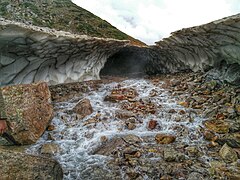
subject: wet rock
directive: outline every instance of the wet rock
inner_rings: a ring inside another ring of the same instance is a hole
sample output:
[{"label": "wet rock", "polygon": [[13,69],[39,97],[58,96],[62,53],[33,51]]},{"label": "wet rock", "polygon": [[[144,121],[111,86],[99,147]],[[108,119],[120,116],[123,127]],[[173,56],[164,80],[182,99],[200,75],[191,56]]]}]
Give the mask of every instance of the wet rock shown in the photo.
[{"label": "wet rock", "polygon": [[190,173],[187,179],[188,180],[204,180],[203,174],[202,176],[201,174],[197,172],[193,172],[191,173]]},{"label": "wet rock", "polygon": [[159,123],[155,120],[150,120],[148,123],[148,129],[152,130],[155,129],[158,124]]},{"label": "wet rock", "polygon": [[47,143],[49,144],[43,144],[43,146],[42,146],[40,151],[42,155],[43,154],[53,155],[59,152],[60,150],[59,145],[57,144],[51,143]]},{"label": "wet rock", "polygon": [[89,99],[82,99],[82,101],[81,99],[73,109],[73,111],[79,115],[80,115],[80,118],[83,118],[93,113],[93,109],[92,107]]},{"label": "wet rock", "polygon": [[230,163],[237,161],[238,157],[236,152],[230,147],[226,144],[224,144],[221,149],[220,148],[219,154],[223,159],[225,162]]},{"label": "wet rock", "polygon": [[180,101],[182,102],[178,102],[178,104],[186,108],[190,107],[189,106],[189,103],[188,102]]},{"label": "wet rock", "polygon": [[165,149],[163,155],[164,160],[168,162],[174,162],[172,161],[180,162],[185,160],[185,156],[184,154],[179,152],[172,148],[168,148],[170,149]]},{"label": "wet rock", "polygon": [[108,156],[117,155],[115,154],[119,153],[118,149],[123,147],[126,146],[126,143],[122,138],[118,137],[116,138],[111,139],[106,143],[105,143],[96,149],[93,153],[94,154],[98,154]]},{"label": "wet rock", "polygon": [[95,124],[99,122],[99,119],[95,118],[91,118],[87,120],[83,123],[83,127],[84,126],[91,124]]},{"label": "wet rock", "polygon": [[51,124],[47,127],[47,131],[51,131],[55,130],[55,126]]},{"label": "wet rock", "polygon": [[47,140],[54,141],[56,139],[51,135],[53,134],[48,133],[47,138]]},{"label": "wet rock", "polygon": [[104,99],[104,101],[107,101],[115,103],[126,99],[127,98],[123,95],[115,94],[111,95],[107,95]]},{"label": "wet rock", "polygon": [[[130,134],[122,137],[116,137],[112,139],[111,139],[104,143],[93,152],[93,154],[99,154],[109,156],[113,156],[118,157],[123,155],[119,155],[123,153],[123,152],[119,150],[121,150],[132,145],[134,146],[138,146],[141,141],[142,143],[142,141],[139,137],[135,135]],[[133,154],[136,158],[139,154],[139,152],[135,149],[131,149],[128,151],[126,149],[126,152],[133,152],[135,153]],[[140,155],[141,157],[141,154]]]},{"label": "wet rock", "polygon": [[203,132],[203,136],[205,140],[212,141],[216,141],[218,137],[217,137],[215,133],[211,131],[206,130]]},{"label": "wet rock", "polygon": [[179,136],[177,137],[181,136],[185,136],[185,137],[189,134],[189,130],[187,126],[181,125],[175,125],[171,128],[176,132],[176,136]]},{"label": "wet rock", "polygon": [[186,111],[182,110],[181,111],[180,109],[179,114],[182,115],[186,114]]},{"label": "wet rock", "polygon": [[176,79],[172,79],[170,82],[170,85],[174,87],[177,86],[179,86],[181,83],[181,81]]},{"label": "wet rock", "polygon": [[57,161],[54,160],[49,158],[30,155],[23,153],[11,151],[4,150],[0,150],[0,169],[1,179],[42,179],[59,180],[63,179],[63,173],[62,169],[60,165]]},{"label": "wet rock", "polygon": [[193,156],[198,155],[199,151],[197,147],[191,146],[187,147],[185,149],[188,153],[190,155],[195,155]]},{"label": "wet rock", "polygon": [[136,120],[133,116],[132,118],[127,119],[125,123],[128,129],[131,130],[135,129],[136,127]]},{"label": "wet rock", "polygon": [[141,156],[141,152],[136,149],[131,147],[128,147],[124,149],[123,154],[125,159],[138,158],[142,157]]},{"label": "wet rock", "polygon": [[117,102],[124,100],[127,100],[132,101],[137,95],[138,97],[138,94],[136,90],[132,88],[116,88],[111,91],[110,95],[107,95],[104,99],[104,101]]},{"label": "wet rock", "polygon": [[159,94],[157,90],[154,89],[150,91],[149,95],[150,97],[154,97],[158,95]]},{"label": "wet rock", "polygon": [[233,148],[240,148],[240,133],[230,133],[232,134],[227,134],[219,137],[219,138],[216,142],[220,144],[220,145],[224,145],[225,143],[229,146]]},{"label": "wet rock", "polygon": [[156,142],[159,144],[168,144],[173,143],[176,139],[177,138],[173,135],[167,134],[157,134],[155,137]]},{"label": "wet rock", "polygon": [[157,110],[157,108],[155,104],[149,100],[147,101],[145,101],[141,99],[139,101],[131,102],[126,102],[122,104],[122,109],[130,111],[138,115],[155,114]]},{"label": "wet rock", "polygon": [[122,110],[118,110],[114,113],[116,113],[116,117],[120,119],[127,119],[133,117],[135,117],[135,114],[133,112]]},{"label": "wet rock", "polygon": [[215,132],[218,133],[222,134],[230,132],[229,131],[229,127],[230,129],[229,123],[225,122],[227,121],[219,120],[208,120],[204,122],[205,127],[210,130]]},{"label": "wet rock", "polygon": [[50,122],[52,118],[53,114],[53,108],[51,104],[51,97],[50,92],[46,83],[39,83],[35,84],[23,85],[10,86],[1,88],[6,108],[6,112],[10,129],[8,129],[7,133],[11,134],[17,143],[22,144],[30,144],[34,143],[39,139],[46,129]]},{"label": "wet rock", "polygon": [[175,109],[171,109],[167,112],[170,113],[176,113],[176,110]]},{"label": "wet rock", "polygon": [[172,177],[168,175],[165,175],[161,177],[160,180],[172,180],[173,178]]},{"label": "wet rock", "polygon": [[108,138],[105,136],[101,136],[100,139],[101,142],[104,143],[108,141]]},{"label": "wet rock", "polygon": [[130,134],[128,135],[127,135],[123,137],[122,137],[125,142],[129,144],[134,144],[143,142],[141,141],[143,140],[139,137],[135,135],[131,134]]},{"label": "wet rock", "polygon": [[134,130],[136,127],[135,123],[132,123],[130,122],[126,124],[128,129],[130,130]]}]

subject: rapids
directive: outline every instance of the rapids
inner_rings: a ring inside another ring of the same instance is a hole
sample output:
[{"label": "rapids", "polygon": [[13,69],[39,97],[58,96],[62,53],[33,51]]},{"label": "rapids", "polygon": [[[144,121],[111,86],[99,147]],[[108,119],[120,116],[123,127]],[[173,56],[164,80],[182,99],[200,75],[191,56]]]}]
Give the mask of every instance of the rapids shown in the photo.
[{"label": "rapids", "polygon": [[[185,108],[179,105],[177,100],[169,94],[167,90],[162,88],[163,81],[155,82],[148,79],[130,79],[119,82],[115,82],[104,84],[97,90],[91,90],[81,95],[72,98],[65,102],[54,103],[55,115],[52,123],[56,128],[52,131],[47,131],[37,143],[28,148],[27,152],[33,154],[40,154],[40,150],[43,144],[52,143],[59,145],[59,151],[52,156],[59,161],[63,168],[64,172],[64,179],[126,179],[126,170],[122,167],[112,166],[108,163],[115,158],[95,153],[99,149],[105,144],[101,140],[103,137],[108,140],[118,137],[122,137],[130,134],[138,136],[142,140],[141,147],[155,148],[157,146],[162,147],[165,145],[157,145],[154,139],[155,135],[161,133],[170,134],[176,136],[176,141],[166,147],[193,146],[198,146],[200,151],[204,154],[200,157],[200,161],[206,162],[210,159],[204,155],[205,150],[203,144],[207,144],[202,138],[200,131],[202,124],[203,118],[199,117],[193,110]],[[126,100],[116,103],[104,101],[105,97],[110,94],[111,89],[122,88],[132,88],[136,90],[139,95],[134,99],[154,103],[157,109],[155,114],[146,113],[137,115],[136,129],[130,130],[126,127],[125,121],[116,117],[116,111],[119,111]],[[79,120],[77,115],[71,111],[78,101],[83,98],[88,98],[93,108],[94,112],[83,119]],[[142,153],[141,158],[150,158],[152,162],[159,161],[163,161],[163,157],[149,153]],[[150,120],[156,120],[158,125],[152,131],[147,127]],[[143,180],[154,178],[146,173],[141,176]],[[93,118],[97,120],[94,122],[86,123]],[[135,171],[140,170],[136,164]],[[169,113],[172,109],[176,113]],[[180,111],[185,113],[179,114]]]}]

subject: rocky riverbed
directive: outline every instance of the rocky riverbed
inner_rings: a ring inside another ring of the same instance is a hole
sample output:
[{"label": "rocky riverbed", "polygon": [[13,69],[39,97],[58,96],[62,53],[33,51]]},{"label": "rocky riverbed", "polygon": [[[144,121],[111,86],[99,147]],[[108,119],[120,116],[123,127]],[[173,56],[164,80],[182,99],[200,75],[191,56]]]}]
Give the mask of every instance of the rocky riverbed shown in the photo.
[{"label": "rocky riverbed", "polygon": [[27,149],[27,153],[51,156],[59,161],[63,168],[65,179],[182,179],[239,179],[240,175],[239,149],[240,145],[239,135],[240,121],[240,89],[221,84],[216,81],[210,80],[201,73],[189,73],[138,79],[131,79],[106,77],[102,80],[58,85],[50,87],[54,103],[55,115],[52,123],[42,138],[34,145]]}]

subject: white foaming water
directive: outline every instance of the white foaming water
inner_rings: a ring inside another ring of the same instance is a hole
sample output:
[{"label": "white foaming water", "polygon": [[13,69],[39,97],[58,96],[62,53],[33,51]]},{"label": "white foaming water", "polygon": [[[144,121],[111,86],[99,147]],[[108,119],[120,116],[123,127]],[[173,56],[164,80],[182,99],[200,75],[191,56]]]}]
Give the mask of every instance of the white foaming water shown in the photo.
[{"label": "white foaming water", "polygon": [[[173,97],[169,96],[167,91],[159,87],[152,84],[151,81],[142,79],[133,79],[117,83],[104,84],[97,91],[93,91],[84,94],[84,97],[89,99],[93,108],[94,112],[82,120],[78,120],[76,114],[68,112],[77,104],[76,99],[72,99],[68,102],[60,103],[55,103],[55,108],[58,109],[52,122],[55,125],[56,129],[50,133],[54,141],[48,139],[48,132],[46,132],[40,140],[34,145],[29,148],[26,152],[33,154],[39,154],[42,145],[48,143],[53,143],[58,144],[60,148],[60,152],[54,155],[54,158],[58,160],[62,166],[64,171],[64,179],[94,179],[93,174],[93,169],[96,167],[100,167],[110,174],[111,172],[106,165],[106,161],[110,159],[110,157],[99,155],[93,155],[92,152],[101,145],[100,137],[105,136],[109,139],[118,136],[129,134],[133,134],[140,137],[149,136],[154,136],[158,133],[167,133],[177,135],[177,142],[191,144],[202,142],[201,136],[197,132],[198,127],[201,125],[202,119],[195,116],[193,121],[190,123],[187,113],[184,115],[176,115],[177,113],[169,114],[169,110],[173,109],[177,111],[182,110],[189,111],[178,105]],[[137,123],[135,130],[128,130],[123,120],[116,118],[115,111],[121,109],[121,103],[113,103],[104,101],[104,97],[110,93],[112,89],[118,86],[120,84],[122,88],[134,88],[138,93],[137,99],[141,99],[153,102],[158,107],[156,114],[144,115],[141,118],[143,123]],[[157,120],[159,124],[155,130],[150,130],[147,128],[149,120]],[[86,125],[85,123],[91,118],[95,118],[99,122],[94,122]],[[150,92],[154,90],[158,94],[153,97],[149,96]],[[176,121],[177,116],[181,118]],[[83,97],[78,97],[78,99],[83,98]],[[184,133],[186,131],[189,133]]]}]

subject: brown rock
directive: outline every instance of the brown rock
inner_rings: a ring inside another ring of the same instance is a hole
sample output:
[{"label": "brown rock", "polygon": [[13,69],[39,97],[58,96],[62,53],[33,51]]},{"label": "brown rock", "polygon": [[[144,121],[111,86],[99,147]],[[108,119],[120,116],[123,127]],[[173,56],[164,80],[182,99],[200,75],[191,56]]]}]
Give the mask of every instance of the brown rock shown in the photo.
[{"label": "brown rock", "polygon": [[172,180],[173,178],[172,177],[168,175],[165,175],[161,177],[160,180]]},{"label": "brown rock", "polygon": [[30,155],[23,153],[11,151],[3,150],[1,148],[0,153],[0,169],[1,179],[44,179],[55,180],[59,180],[63,179],[63,173],[62,169],[60,165],[57,161],[54,160],[49,158]]},{"label": "brown rock", "polygon": [[129,111],[122,110],[118,110],[117,112],[116,110],[116,117],[120,119],[127,119],[133,117],[135,117],[135,114]]},{"label": "brown rock", "polygon": [[135,123],[136,125],[136,119],[133,117],[130,118],[128,118],[126,122],[125,122],[128,129],[131,130],[135,129],[136,127]]},{"label": "brown rock", "polygon": [[216,133],[207,130],[205,131],[204,131],[203,135],[204,139],[205,139],[209,141],[216,141],[218,137],[214,134]]},{"label": "brown rock", "polygon": [[53,108],[51,104],[51,98],[49,89],[46,83],[36,83],[38,84],[20,85],[10,86],[2,88],[3,96],[5,104],[6,112],[8,118],[9,128],[7,132],[14,138],[17,143],[22,144],[31,144],[36,142],[43,133],[49,124],[52,118],[53,114]]},{"label": "brown rock", "polygon": [[101,146],[96,149],[94,153],[93,151],[93,154],[98,154],[102,155],[109,156],[117,154],[119,148],[120,148],[126,145],[126,143],[123,139],[118,137],[119,138],[114,138],[109,140]]},{"label": "brown rock", "polygon": [[167,112],[172,113],[176,113],[176,110],[175,109],[171,109]]},{"label": "brown rock", "polygon": [[126,143],[131,144],[136,144],[142,142],[141,138],[138,136],[131,134],[129,134],[127,135],[123,137],[122,137]]},{"label": "brown rock", "polygon": [[124,149],[123,154],[126,159],[137,158],[141,157],[141,152],[131,147],[128,147]]},{"label": "brown rock", "polygon": [[182,106],[187,108],[188,106],[189,108],[189,103],[187,102],[178,102],[178,104]]},{"label": "brown rock", "polygon": [[133,123],[128,123],[127,126],[128,129],[131,130],[135,129],[136,127],[137,126]]},{"label": "brown rock", "polygon": [[198,148],[193,146],[188,146],[190,147],[186,147],[185,149],[188,153],[190,155],[195,155],[196,156],[199,152]]},{"label": "brown rock", "polygon": [[107,142],[108,140],[109,139],[105,136],[101,136],[100,139],[101,142],[104,143],[102,142]]},{"label": "brown rock", "polygon": [[155,120],[150,120],[148,124],[148,128],[151,130],[155,129],[158,124],[159,123]]},{"label": "brown rock", "polygon": [[136,90],[132,88],[117,88],[112,90],[110,95],[107,95],[104,99],[104,101],[117,102],[124,100],[126,100],[133,101],[133,100],[138,94]]},{"label": "brown rock", "polygon": [[178,86],[182,83],[180,82],[182,81],[173,79],[170,81],[170,85],[174,87],[177,86]]},{"label": "brown rock", "polygon": [[47,131],[51,131],[55,130],[55,126],[51,124],[47,127]]},{"label": "brown rock", "polygon": [[224,160],[225,162],[230,163],[237,161],[238,157],[237,158],[237,153],[230,147],[226,144],[225,143],[221,149],[220,148],[219,154]]},{"label": "brown rock", "polygon": [[73,109],[73,111],[79,115],[80,115],[80,118],[83,118],[93,113],[93,109],[92,107],[89,99],[82,99],[82,101],[81,99]]},{"label": "brown rock", "polygon": [[115,94],[110,94],[112,95],[107,95],[104,99],[104,101],[114,102],[118,102],[126,99],[127,98],[123,95]]},{"label": "brown rock", "polygon": [[219,113],[216,115],[216,119],[219,120],[224,120],[225,119],[225,115],[223,113]]},{"label": "brown rock", "polygon": [[181,111],[180,109],[179,114],[182,115],[186,114],[186,111],[182,110]]},{"label": "brown rock", "polygon": [[87,120],[83,123],[83,127],[84,126],[91,124],[98,123],[99,121],[99,120],[95,118],[91,118]]},{"label": "brown rock", "polygon": [[230,126],[229,123],[226,122],[222,120],[207,120],[209,121],[205,121],[204,124],[206,127],[208,129],[217,133],[224,134],[224,133],[228,133],[229,131]]},{"label": "brown rock", "polygon": [[139,158],[141,157],[141,152],[137,151],[134,155],[134,157]]},{"label": "brown rock", "polygon": [[158,134],[155,136],[155,141],[156,139],[157,143],[162,144],[168,144],[173,143],[176,139],[176,137],[172,135],[164,134]]},{"label": "brown rock", "polygon": [[42,148],[41,146],[41,152],[40,150],[41,154],[47,154],[52,155],[58,152],[59,152],[60,149],[58,145],[53,143],[49,143],[47,144],[43,144]]}]

